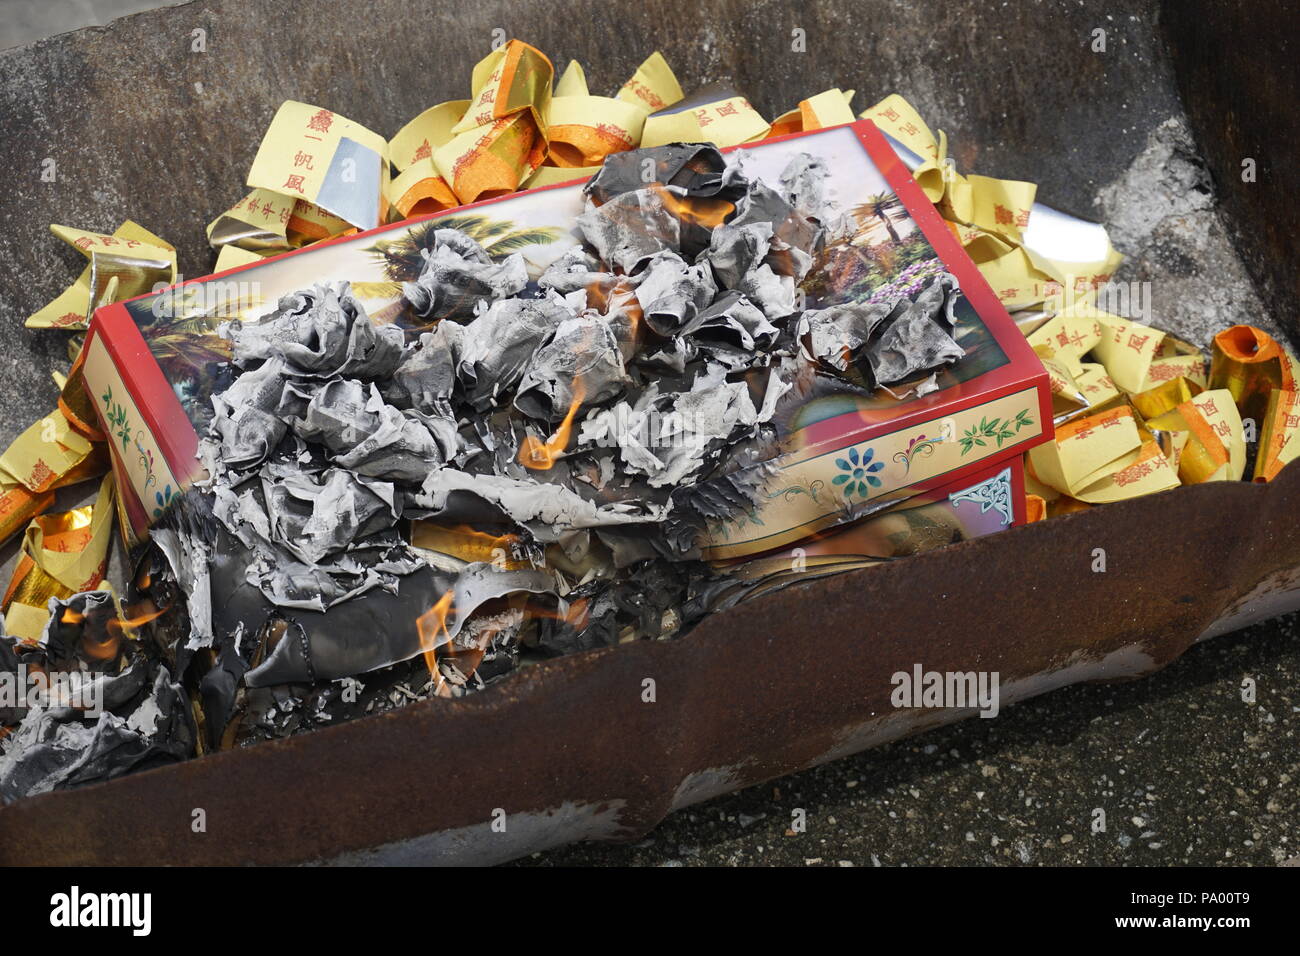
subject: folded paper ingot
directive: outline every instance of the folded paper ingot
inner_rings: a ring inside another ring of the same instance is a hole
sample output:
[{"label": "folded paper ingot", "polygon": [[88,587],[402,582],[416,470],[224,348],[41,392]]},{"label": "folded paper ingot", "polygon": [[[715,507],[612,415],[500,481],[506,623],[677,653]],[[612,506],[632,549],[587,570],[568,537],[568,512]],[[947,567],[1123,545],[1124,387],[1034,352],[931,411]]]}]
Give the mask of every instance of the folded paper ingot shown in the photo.
[{"label": "folded paper ingot", "polygon": [[659,51],[655,51],[652,55],[642,62],[634,74],[619,91],[616,98],[635,105],[648,113],[668,108],[683,99],[683,92],[673,72]]},{"label": "folded paper ingot", "polygon": [[453,138],[456,125],[461,122],[470,104],[470,100],[456,100],[439,104],[426,110],[405,125],[389,142],[389,159],[400,173],[423,160],[431,160],[434,152]]},{"label": "folded paper ingot", "polygon": [[1300,455],[1300,391],[1276,389],[1270,393],[1263,422],[1259,432],[1258,452],[1252,476],[1254,481],[1272,481],[1283,467]]},{"label": "folded paper ingot", "polygon": [[1026,340],[1037,351],[1046,349],[1047,356],[1055,359],[1076,375],[1081,374],[1083,370],[1082,358],[1100,342],[1102,330],[1097,311],[1075,306],[1061,311],[1026,336]]},{"label": "folded paper ingot", "polygon": [[254,189],[231,208],[220,215],[207,226],[206,235],[210,246],[217,249],[236,247],[251,252],[275,252],[286,251],[292,247],[285,233],[296,202],[295,198],[266,189]]},{"label": "folded paper ingot", "polygon": [[1187,441],[1178,459],[1178,472],[1181,480],[1188,484],[1225,480],[1232,481],[1240,480],[1244,473],[1246,454],[1241,417],[1228,389],[1218,389],[1203,392],[1162,415],[1147,422],[1149,429],[1169,432],[1188,431]]},{"label": "folded paper ingot", "polygon": [[64,414],[56,410],[30,426],[0,456],[0,530],[6,539],[21,528],[21,523],[50,505],[49,494],[59,487],[99,476],[107,470],[108,462],[103,444],[93,442],[74,429]]},{"label": "folded paper ingot", "polygon": [[[1091,494],[1110,477],[1137,460],[1143,442],[1133,411],[1126,405],[1120,405],[1071,421],[1057,429],[1055,438],[1029,451],[1036,478],[1064,494],[1090,502],[1096,501]],[[1171,486],[1179,484],[1176,476],[1170,471]]]},{"label": "folded paper ingot", "polygon": [[408,167],[390,182],[389,199],[392,206],[394,219],[406,218],[434,213],[457,206],[461,203],[444,178],[440,175],[431,158],[423,158]]},{"label": "folded paper ingot", "polygon": [[618,99],[595,96],[557,96],[551,100],[549,134],[549,161],[555,166],[577,168],[600,165],[606,156],[634,148],[640,143],[646,118],[645,112],[637,106]]},{"label": "folded paper ingot", "polygon": [[1217,334],[1213,339],[1209,380],[1210,389],[1226,389],[1231,393],[1243,419],[1252,419],[1259,427],[1269,406],[1270,393],[1275,390],[1295,391],[1300,370],[1295,359],[1271,336],[1259,329],[1246,325],[1235,325]]},{"label": "folded paper ingot", "polygon": [[18,561],[0,607],[4,612],[6,632],[27,642],[36,642],[41,636],[49,617],[47,605],[50,598],[66,599],[76,592],[97,588],[104,579],[115,510],[115,486],[111,473],[104,476],[95,503],[66,512],[42,515],[33,519],[27,529]]},{"label": "folded paper ingot", "polygon": [[28,328],[87,329],[93,300],[99,302],[112,278],[118,280],[113,302],[148,293],[158,284],[168,285],[176,280],[176,253],[174,247],[133,221],[127,220],[110,235],[101,234],[59,225],[49,226],[52,233],[77,249],[90,261],[88,265],[69,288],[25,321]]},{"label": "folded paper ingot", "polygon": [[434,165],[462,203],[471,203],[514,191],[543,161],[547,153],[547,126],[552,93],[553,66],[543,53],[518,40],[511,40],[485,57],[473,69],[471,102],[461,120],[451,128],[452,138],[433,152]]},{"label": "folded paper ingot", "polygon": [[296,101],[285,101],[277,112],[262,141],[247,178],[247,185],[313,204],[359,229],[371,229],[386,222],[387,212],[386,192],[389,180],[388,143],[384,138],[355,122],[329,110]]},{"label": "folded paper ingot", "polygon": [[651,116],[646,119],[641,142],[642,147],[660,146],[676,142],[710,142],[722,149],[767,137],[770,126],[744,97],[737,96],[678,112]]},{"label": "folded paper ingot", "polygon": [[1138,393],[1178,377],[1186,377],[1204,385],[1204,361],[1199,349],[1164,332],[1129,319],[1103,312],[1095,312],[1096,317],[1102,328],[1102,336],[1092,352],[1104,364],[1110,377],[1119,388],[1128,393]]}]

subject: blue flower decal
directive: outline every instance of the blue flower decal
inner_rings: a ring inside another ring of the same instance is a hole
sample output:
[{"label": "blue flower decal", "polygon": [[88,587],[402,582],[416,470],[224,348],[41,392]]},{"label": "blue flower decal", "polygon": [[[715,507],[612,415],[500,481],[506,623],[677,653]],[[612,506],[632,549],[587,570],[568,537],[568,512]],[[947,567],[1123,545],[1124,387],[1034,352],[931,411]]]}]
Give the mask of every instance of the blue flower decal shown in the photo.
[{"label": "blue flower decal", "polygon": [[153,509],[153,516],[157,518],[161,517],[164,511],[171,501],[174,496],[170,484],[168,484],[163,491],[155,492],[155,498],[158,506]]},{"label": "blue flower decal", "polygon": [[874,449],[866,448],[860,456],[857,448],[850,448],[847,458],[836,459],[836,466],[844,473],[836,475],[832,480],[833,485],[842,486],[846,499],[856,495],[865,499],[868,495],[871,487],[880,487],[882,481],[874,474],[884,469],[884,462],[874,461]]}]

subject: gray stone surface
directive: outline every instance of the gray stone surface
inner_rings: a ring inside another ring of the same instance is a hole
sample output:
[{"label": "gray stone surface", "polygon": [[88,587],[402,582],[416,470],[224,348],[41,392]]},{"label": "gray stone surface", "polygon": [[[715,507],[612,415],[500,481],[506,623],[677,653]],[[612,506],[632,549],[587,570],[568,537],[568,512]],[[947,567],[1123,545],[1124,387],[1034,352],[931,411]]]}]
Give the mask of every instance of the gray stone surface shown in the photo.
[{"label": "gray stone surface", "polygon": [[137,12],[169,5],[158,0],[4,0],[0,5],[0,50],[30,43],[79,28],[95,25],[105,25],[115,18]]}]

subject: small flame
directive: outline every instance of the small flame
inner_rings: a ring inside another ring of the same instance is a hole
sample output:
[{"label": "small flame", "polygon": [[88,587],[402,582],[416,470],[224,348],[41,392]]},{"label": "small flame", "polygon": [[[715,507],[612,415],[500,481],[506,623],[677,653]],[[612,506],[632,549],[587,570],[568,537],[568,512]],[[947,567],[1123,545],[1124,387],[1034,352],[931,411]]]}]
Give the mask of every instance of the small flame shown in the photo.
[{"label": "small flame", "polygon": [[169,608],[163,607],[132,616],[119,619],[115,618],[109,620],[107,626],[109,630],[116,630],[120,633],[127,634],[146,623],[156,619],[165,613]]},{"label": "small flame", "polygon": [[660,197],[665,208],[684,222],[696,224],[711,229],[723,224],[724,220],[735,210],[735,205],[728,201],[714,198],[696,197],[680,197],[662,186],[651,187]]},{"label": "small flame", "polygon": [[585,396],[585,391],[580,380],[575,380],[573,387],[573,396],[569,409],[555,433],[545,443],[532,436],[526,436],[519,449],[518,460],[525,467],[536,470],[547,470],[553,467],[568,443],[573,422]]},{"label": "small flame", "polygon": [[61,622],[67,624],[72,624],[74,625],[83,623],[85,619],[85,615],[70,607],[66,607],[61,617]]},{"label": "small flame", "polygon": [[417,618],[417,628],[426,665],[434,682],[441,682],[441,676],[437,666],[436,651],[438,637],[440,633],[448,635],[447,654],[452,654],[449,631],[446,626],[447,617],[454,611],[452,604],[454,591],[449,589],[430,609]]},{"label": "small flame", "polygon": [[525,605],[524,610],[527,615],[534,618],[545,618],[564,622],[576,630],[581,631],[587,626],[589,614],[589,598],[579,598],[571,603],[565,613],[561,614],[556,610],[530,602]]}]

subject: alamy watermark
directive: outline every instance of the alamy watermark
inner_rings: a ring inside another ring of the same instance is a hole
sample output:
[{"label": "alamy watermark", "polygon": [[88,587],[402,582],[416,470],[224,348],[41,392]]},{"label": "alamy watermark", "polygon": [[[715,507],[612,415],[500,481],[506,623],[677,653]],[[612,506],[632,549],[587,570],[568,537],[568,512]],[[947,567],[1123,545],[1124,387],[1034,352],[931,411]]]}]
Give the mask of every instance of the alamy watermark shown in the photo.
[{"label": "alamy watermark", "polygon": [[894,689],[891,695],[891,703],[898,708],[977,708],[982,719],[996,717],[1000,707],[1000,672],[976,671],[954,672],[927,671],[917,662],[911,672],[903,671],[895,672],[890,679]]},{"label": "alamy watermark", "polygon": [[31,669],[20,663],[14,672],[0,672],[0,710],[11,709],[22,710],[60,708],[69,707],[83,711],[86,717],[97,718],[104,712],[102,675],[78,671],[48,673],[40,669]]}]

